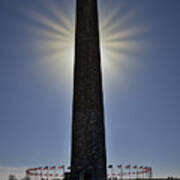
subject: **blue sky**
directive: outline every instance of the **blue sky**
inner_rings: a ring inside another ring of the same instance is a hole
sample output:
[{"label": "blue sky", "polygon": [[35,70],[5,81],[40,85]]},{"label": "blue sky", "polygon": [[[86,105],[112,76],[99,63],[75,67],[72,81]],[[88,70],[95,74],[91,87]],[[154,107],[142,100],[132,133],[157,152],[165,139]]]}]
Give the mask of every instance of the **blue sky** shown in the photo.
[{"label": "blue sky", "polygon": [[[102,50],[104,98],[106,131],[106,139],[108,163],[116,164],[125,164],[152,166],[155,176],[180,176],[180,133],[179,129],[180,123],[180,87],[179,83],[180,71],[180,54],[179,50],[180,44],[180,27],[179,23],[180,11],[180,0],[171,1],[167,0],[133,0],[101,0],[99,2],[100,22],[105,22],[114,14],[106,27],[111,27],[115,24],[117,25],[108,35],[121,33],[121,38],[117,39],[118,47],[115,47],[115,42],[110,42],[111,46],[107,46]],[[64,55],[65,49],[60,49],[54,39],[47,40],[45,30],[53,29],[48,35],[55,37],[55,33],[70,22],[74,25],[75,0],[28,0],[0,0],[0,19],[1,23],[0,34],[0,102],[0,174],[10,174],[4,169],[12,167],[17,168],[62,164],[69,165],[70,158],[71,122],[73,79],[72,75],[73,59],[72,47],[74,41],[70,41],[72,45],[71,49]],[[61,11],[70,21],[63,19],[58,20],[58,15]],[[108,50],[112,56],[104,55]],[[45,18],[44,25],[42,21],[41,14]],[[47,19],[53,20],[54,24],[50,23]]]}]

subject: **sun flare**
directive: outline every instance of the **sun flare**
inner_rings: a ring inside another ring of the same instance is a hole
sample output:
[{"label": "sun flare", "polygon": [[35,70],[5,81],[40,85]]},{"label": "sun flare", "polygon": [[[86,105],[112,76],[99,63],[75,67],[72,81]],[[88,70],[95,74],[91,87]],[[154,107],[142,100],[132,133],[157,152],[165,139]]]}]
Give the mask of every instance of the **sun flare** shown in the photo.
[{"label": "sun flare", "polygon": [[[54,73],[58,78],[60,74],[63,78],[69,78],[69,74],[73,75],[72,74],[73,63],[74,57],[74,52],[75,26],[74,17],[71,18],[59,8],[55,5],[52,5],[47,7],[47,8],[51,14],[51,16],[44,15],[43,13],[35,12],[30,11],[29,15],[35,21],[37,25],[32,28],[41,38],[36,41],[36,44],[39,50],[43,52],[44,56],[43,60],[46,73],[50,71]],[[142,28],[132,27],[125,27],[122,25],[130,19],[134,17],[135,11],[130,11],[126,14],[120,19],[115,18],[120,10],[121,9],[117,8],[112,10],[104,16],[100,11],[100,16],[99,20],[100,24],[100,40],[102,63],[103,75],[105,78],[114,74],[118,71],[117,68],[120,63],[120,65],[130,59],[130,53],[137,51],[140,44],[137,40],[134,40],[134,36],[135,37],[142,32]]]}]

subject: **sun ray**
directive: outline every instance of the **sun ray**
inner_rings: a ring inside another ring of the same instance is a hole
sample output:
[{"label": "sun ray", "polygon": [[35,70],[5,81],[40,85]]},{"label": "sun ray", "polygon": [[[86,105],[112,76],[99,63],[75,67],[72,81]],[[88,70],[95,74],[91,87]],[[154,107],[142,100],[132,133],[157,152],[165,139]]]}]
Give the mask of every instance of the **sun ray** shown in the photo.
[{"label": "sun ray", "polygon": [[60,8],[56,1],[53,3],[51,3],[47,5],[47,9],[49,9],[49,11],[57,21],[58,22],[61,24],[63,24],[64,27],[68,29],[71,33],[73,35],[75,29],[74,26],[73,19],[68,16],[67,13],[66,13],[61,10],[60,9]]},{"label": "sun ray", "polygon": [[133,42],[127,41],[120,42],[118,41],[113,41],[115,42],[111,41],[113,42],[105,42],[104,47],[113,49],[117,49],[121,50],[124,49],[128,49],[135,48],[137,43],[132,41]]},{"label": "sun ray", "polygon": [[120,53],[116,51],[111,51],[113,50],[106,49],[106,54],[110,57],[112,58],[110,59],[117,60],[119,61],[117,62],[121,62],[128,58],[128,55],[123,54],[125,53]]},{"label": "sun ray", "polygon": [[[58,72],[65,73],[71,69],[72,67],[74,56],[74,44],[75,34],[74,19],[72,19],[63,11],[60,8],[57,4],[50,3],[50,6],[47,6],[48,15],[35,11],[31,11],[30,16],[34,21],[35,25],[32,30],[39,33],[39,37],[41,37],[41,40],[38,39],[39,42],[36,43],[39,50],[43,51],[45,55],[45,63],[48,68],[53,68],[57,69],[59,67],[61,70]],[[131,10],[127,11],[122,14],[120,20],[117,16],[120,10],[119,6],[104,15],[101,14],[100,21],[100,38],[103,70],[106,77],[113,74],[117,68],[119,63],[122,65],[122,63],[126,63],[130,58],[132,53],[139,50],[137,49],[142,46],[142,42],[136,39],[140,34],[146,30],[142,26],[135,27],[129,23],[135,16],[138,11],[138,9]],[[64,69],[64,64],[64,63],[67,65]],[[68,67],[68,62],[69,64],[69,70]]]},{"label": "sun ray", "polygon": [[67,36],[68,37],[72,35],[72,33],[71,29],[66,28],[63,26],[54,22],[54,21],[45,16],[44,16],[41,14],[37,12],[32,12],[32,17],[34,17],[33,19],[44,26],[49,29],[51,29],[60,34],[64,36]]},{"label": "sun ray", "polygon": [[107,36],[108,35],[114,31],[115,31],[117,27],[119,27],[120,24],[118,20],[117,22],[115,22],[109,26],[105,28],[101,28],[101,32],[103,36]]},{"label": "sun ray", "polygon": [[42,30],[41,32],[41,36],[42,36],[48,40],[53,41],[53,42],[56,41],[61,41],[59,42],[66,41],[67,42],[68,41],[72,41],[73,40],[73,36],[65,37],[67,36],[62,36],[62,35],[50,32],[47,30]]},{"label": "sun ray", "polygon": [[120,25],[124,25],[123,24],[128,22],[132,19],[136,17],[137,14],[139,9],[137,9],[139,8],[135,9],[127,11],[128,12],[124,14],[126,15],[124,15],[119,19],[115,21],[118,21]]},{"label": "sun ray", "polygon": [[103,19],[101,25],[102,28],[105,28],[113,19],[117,14],[118,10],[119,12],[119,7],[116,7],[116,8],[112,10],[112,13],[104,18],[105,19],[101,18]]},{"label": "sun ray", "polygon": [[65,49],[71,48],[71,44],[70,43],[66,43],[54,42],[46,42],[48,43],[43,43],[41,44],[43,48],[51,49],[56,50],[60,49],[58,50],[61,51]]},{"label": "sun ray", "polygon": [[54,13],[55,13],[57,18],[62,21],[62,22],[67,29],[71,30],[72,34],[74,31],[74,27],[71,19],[68,18],[63,12],[59,11],[54,11]]},{"label": "sun ray", "polygon": [[105,41],[106,41],[120,40],[118,41],[123,40],[127,38],[131,38],[137,36],[137,35],[142,33],[143,32],[143,28],[139,28],[133,27],[135,28],[130,28],[126,30],[118,32],[116,32],[112,34],[109,34],[106,38],[105,36]]}]

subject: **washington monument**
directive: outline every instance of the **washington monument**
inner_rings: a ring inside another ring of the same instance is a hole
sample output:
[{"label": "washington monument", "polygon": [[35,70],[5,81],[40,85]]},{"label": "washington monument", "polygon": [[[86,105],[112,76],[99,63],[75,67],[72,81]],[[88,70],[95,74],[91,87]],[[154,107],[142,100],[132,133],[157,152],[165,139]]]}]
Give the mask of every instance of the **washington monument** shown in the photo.
[{"label": "washington monument", "polygon": [[103,98],[102,84],[101,63],[99,35],[98,10],[97,0],[77,0],[76,9],[76,23],[75,46],[75,54],[74,77],[73,111],[72,128],[72,141],[71,164],[71,179],[106,180],[106,158],[105,135],[104,121]]}]

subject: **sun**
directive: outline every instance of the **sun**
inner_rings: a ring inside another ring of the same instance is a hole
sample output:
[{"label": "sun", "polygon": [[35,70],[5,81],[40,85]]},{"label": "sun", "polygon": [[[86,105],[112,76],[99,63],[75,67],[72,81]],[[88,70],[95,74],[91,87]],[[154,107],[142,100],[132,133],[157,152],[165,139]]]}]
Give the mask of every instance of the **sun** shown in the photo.
[{"label": "sun", "polygon": [[[70,16],[67,14],[59,7],[56,4],[50,3],[47,7],[50,15],[48,16],[40,12],[30,11],[29,15],[38,25],[32,27],[33,32],[38,33],[40,38],[35,43],[37,47],[43,54],[42,63],[46,73],[48,72],[52,73],[61,80],[68,81],[69,77],[72,77],[73,68],[74,60],[74,51],[75,27],[74,16]],[[116,18],[121,8],[115,8],[104,15],[100,10],[99,26],[100,36],[101,57],[103,76],[104,78],[109,77],[114,75],[120,70],[117,68],[130,59],[131,52],[137,51],[140,44],[138,41],[133,38],[142,32],[142,28],[132,27],[123,27],[123,24],[127,22],[129,19],[134,17],[135,11],[129,11],[119,19]]]}]

